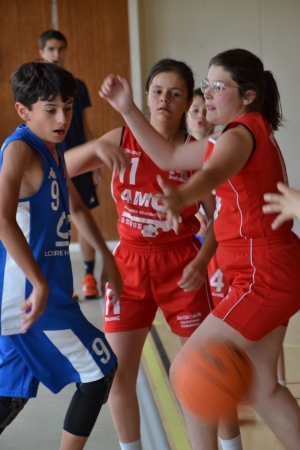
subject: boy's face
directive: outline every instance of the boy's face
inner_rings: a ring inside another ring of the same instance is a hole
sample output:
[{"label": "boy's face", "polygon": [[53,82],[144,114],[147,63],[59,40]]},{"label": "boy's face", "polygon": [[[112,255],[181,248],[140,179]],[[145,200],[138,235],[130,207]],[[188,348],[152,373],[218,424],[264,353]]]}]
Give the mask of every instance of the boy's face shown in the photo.
[{"label": "boy's face", "polygon": [[64,41],[60,41],[55,39],[51,39],[46,41],[46,44],[44,48],[39,50],[41,58],[42,58],[47,61],[59,65],[57,66],[63,67],[66,53],[66,45]]},{"label": "boy's face", "polygon": [[57,95],[53,100],[49,101],[38,100],[35,104],[32,105],[32,109],[28,110],[25,106],[20,103],[16,103],[16,108],[20,116],[24,120],[26,120],[26,124],[30,130],[46,144],[50,148],[55,147],[55,144],[62,142],[66,135],[72,118],[72,112],[73,98],[69,98],[66,102],[62,102],[60,95]]}]

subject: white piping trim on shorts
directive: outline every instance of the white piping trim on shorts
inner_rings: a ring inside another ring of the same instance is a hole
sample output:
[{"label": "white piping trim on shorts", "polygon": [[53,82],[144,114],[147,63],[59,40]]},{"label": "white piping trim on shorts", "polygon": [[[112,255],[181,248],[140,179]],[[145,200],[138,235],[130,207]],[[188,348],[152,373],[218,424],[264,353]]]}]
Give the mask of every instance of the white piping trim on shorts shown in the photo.
[{"label": "white piping trim on shorts", "polygon": [[252,283],[250,283],[249,291],[244,294],[243,295],[227,313],[223,318],[222,320],[224,321],[236,306],[242,301],[244,297],[250,293],[251,293],[253,285],[255,284],[255,278],[256,268],[253,263],[253,250],[252,239],[249,239],[250,243],[250,263],[253,269],[252,279]]},{"label": "white piping trim on shorts", "polygon": [[242,231],[243,219],[243,214],[240,206],[239,199],[239,194],[237,190],[234,187],[231,181],[228,178],[228,181],[233,191],[235,192],[236,196],[236,201],[237,207],[240,213],[240,236],[243,238],[245,238]]}]

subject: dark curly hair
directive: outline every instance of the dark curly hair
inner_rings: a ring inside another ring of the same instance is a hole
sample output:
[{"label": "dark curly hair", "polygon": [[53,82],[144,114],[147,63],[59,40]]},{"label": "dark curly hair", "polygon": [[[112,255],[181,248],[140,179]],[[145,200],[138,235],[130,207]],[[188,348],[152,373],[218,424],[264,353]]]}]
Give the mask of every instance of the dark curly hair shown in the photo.
[{"label": "dark curly hair", "polygon": [[30,111],[33,104],[40,100],[52,100],[58,95],[60,95],[63,102],[67,102],[68,98],[73,97],[77,91],[77,82],[71,73],[64,69],[54,64],[46,62],[39,62],[35,61],[22,64],[12,73],[10,80],[15,102],[19,102],[26,106]]}]

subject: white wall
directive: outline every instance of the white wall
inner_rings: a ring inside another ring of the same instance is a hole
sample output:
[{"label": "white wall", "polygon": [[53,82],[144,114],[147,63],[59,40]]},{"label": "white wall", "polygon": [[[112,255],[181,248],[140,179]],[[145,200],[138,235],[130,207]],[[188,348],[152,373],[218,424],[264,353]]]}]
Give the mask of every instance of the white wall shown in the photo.
[{"label": "white wall", "polygon": [[[281,95],[283,111],[286,120],[285,125],[276,134],[287,164],[290,184],[300,189],[300,152],[297,129],[300,116],[300,56],[298,47],[300,42],[300,0],[159,0],[128,0],[129,3],[134,1],[138,10],[140,37],[142,88],[144,90],[144,80],[151,65],[161,58],[168,57],[183,60],[194,69],[196,84],[206,76],[210,58],[221,51],[236,47],[246,48],[262,58],[265,68],[273,72],[277,81]],[[296,222],[295,229],[300,235],[300,222]]]}]

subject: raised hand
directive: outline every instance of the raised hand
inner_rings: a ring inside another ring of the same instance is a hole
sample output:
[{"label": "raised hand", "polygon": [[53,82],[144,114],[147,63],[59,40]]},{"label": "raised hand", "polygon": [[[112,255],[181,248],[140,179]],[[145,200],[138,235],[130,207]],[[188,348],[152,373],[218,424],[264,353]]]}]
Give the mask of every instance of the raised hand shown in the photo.
[{"label": "raised hand", "polygon": [[277,185],[277,189],[283,194],[267,193],[264,196],[264,200],[269,203],[263,206],[263,212],[266,214],[275,213],[279,213],[275,219],[272,224],[272,229],[277,229],[285,222],[294,218],[300,218],[300,192],[289,187],[280,182]]},{"label": "raised hand", "polygon": [[128,81],[124,78],[117,75],[110,74],[110,75],[106,77],[103,83],[99,92],[100,97],[108,101],[115,110],[122,114],[126,114],[131,108],[133,104],[132,91],[131,87]]}]

